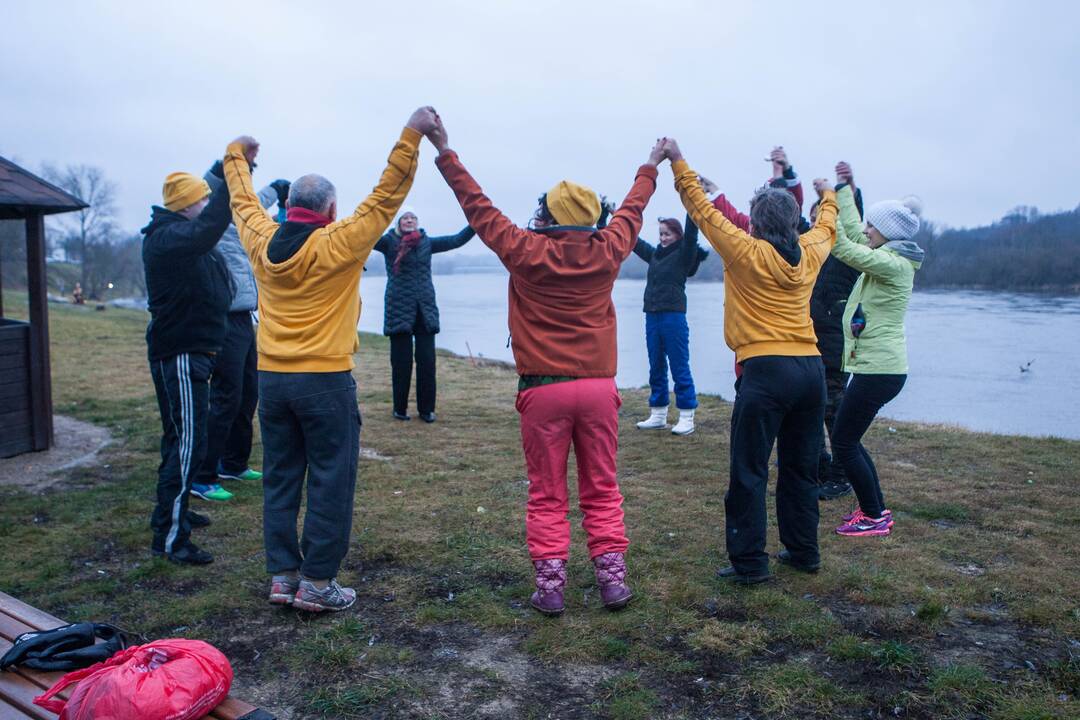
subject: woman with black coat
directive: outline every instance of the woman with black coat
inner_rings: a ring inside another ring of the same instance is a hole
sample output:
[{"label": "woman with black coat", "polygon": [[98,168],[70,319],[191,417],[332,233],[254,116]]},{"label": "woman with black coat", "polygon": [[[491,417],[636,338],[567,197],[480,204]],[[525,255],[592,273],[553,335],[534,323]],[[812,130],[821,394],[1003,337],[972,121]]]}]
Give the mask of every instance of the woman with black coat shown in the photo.
[{"label": "woman with black coat", "polygon": [[417,410],[422,420],[429,423],[435,421],[436,378],[434,337],[439,331],[439,317],[431,271],[431,254],[453,250],[467,243],[476,233],[468,226],[456,235],[429,238],[425,231],[419,228],[416,213],[404,208],[393,228],[381,237],[374,249],[385,255],[387,280],[385,294],[384,334],[390,337],[393,398],[393,416],[399,420],[410,420],[407,409],[412,371],[415,339]]}]

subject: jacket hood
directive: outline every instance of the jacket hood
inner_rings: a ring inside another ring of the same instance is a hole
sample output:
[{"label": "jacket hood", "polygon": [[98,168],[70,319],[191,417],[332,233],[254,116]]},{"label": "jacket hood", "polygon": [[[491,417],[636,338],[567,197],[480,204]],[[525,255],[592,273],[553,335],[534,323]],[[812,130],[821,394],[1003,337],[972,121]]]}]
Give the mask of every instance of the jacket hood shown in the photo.
[{"label": "jacket hood", "polygon": [[925,252],[916,242],[909,240],[899,240],[897,241],[890,241],[884,244],[883,247],[892,251],[904,258],[912,262],[919,268],[925,257]]},{"label": "jacket hood", "polygon": [[177,222],[186,222],[187,218],[180,214],[169,210],[163,207],[154,205],[152,208],[151,220],[140,232],[147,235],[153,231],[165,225]]}]

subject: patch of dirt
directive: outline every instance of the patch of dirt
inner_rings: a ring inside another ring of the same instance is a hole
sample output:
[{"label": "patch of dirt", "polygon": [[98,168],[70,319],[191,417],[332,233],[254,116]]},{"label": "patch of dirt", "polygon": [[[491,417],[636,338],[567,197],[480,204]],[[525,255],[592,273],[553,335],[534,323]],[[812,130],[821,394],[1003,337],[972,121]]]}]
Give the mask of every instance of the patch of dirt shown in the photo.
[{"label": "patch of dirt", "polygon": [[62,415],[54,415],[54,447],[47,451],[28,453],[0,460],[0,486],[13,486],[33,492],[39,492],[64,483],[68,478],[68,473],[76,468],[92,466],[100,462],[99,453],[113,441],[107,429]]}]

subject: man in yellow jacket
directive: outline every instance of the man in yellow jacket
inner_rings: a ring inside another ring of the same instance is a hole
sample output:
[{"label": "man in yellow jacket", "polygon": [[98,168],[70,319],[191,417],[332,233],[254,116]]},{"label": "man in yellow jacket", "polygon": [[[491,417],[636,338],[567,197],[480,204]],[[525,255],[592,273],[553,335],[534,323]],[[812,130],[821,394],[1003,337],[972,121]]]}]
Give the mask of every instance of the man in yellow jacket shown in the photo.
[{"label": "man in yellow jacket", "polygon": [[[436,113],[428,106],[414,112],[395,145],[378,185],[350,216],[338,221],[335,186],[320,175],[305,175],[290,185],[286,221],[280,225],[268,218],[253,187],[249,162],[259,144],[245,136],[229,144],[223,162],[234,221],[251,263],[259,290],[258,362],[260,398],[259,415],[264,453],[264,537],[268,572],[272,574],[270,602],[313,612],[348,609],[356,600],[355,590],[338,585],[335,577],[349,546],[359,450],[360,417],[352,374],[360,309],[359,284],[364,262],[405,199],[415,177],[420,139],[436,127]],[[302,539],[296,531],[305,474],[307,478],[307,504]]]}]

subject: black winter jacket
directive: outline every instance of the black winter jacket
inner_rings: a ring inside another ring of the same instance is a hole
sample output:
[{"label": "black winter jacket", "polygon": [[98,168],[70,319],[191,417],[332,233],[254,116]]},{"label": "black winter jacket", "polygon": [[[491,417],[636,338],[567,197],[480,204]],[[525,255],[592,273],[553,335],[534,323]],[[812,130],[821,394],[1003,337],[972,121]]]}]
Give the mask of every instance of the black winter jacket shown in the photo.
[{"label": "black winter jacket", "polygon": [[226,316],[231,303],[233,287],[224,259],[214,248],[231,221],[228,189],[224,184],[212,193],[209,203],[193,221],[160,206],[153,206],[151,221],[141,232],[145,235],[142,247],[150,320],[146,333],[149,359],[153,361],[187,352],[212,353],[220,352],[226,332]]},{"label": "black winter jacket", "polygon": [[[431,271],[431,254],[449,251],[461,247],[475,235],[473,228],[467,227],[454,236],[428,237],[423,229],[419,230],[423,236],[417,246],[402,259],[399,273],[394,272],[394,263],[402,237],[395,227],[381,237],[374,248],[385,255],[387,280],[385,294],[383,334],[388,335],[403,333],[423,333],[436,334],[440,331],[439,317]],[[415,327],[418,316],[422,319],[423,327]]]},{"label": "black winter jacket", "polygon": [[685,292],[686,279],[696,273],[700,264],[708,255],[706,251],[698,246],[698,229],[687,214],[684,226],[684,236],[671,245],[654,247],[639,237],[633,251],[649,265],[643,305],[644,312],[687,312],[687,300]]},{"label": "black winter jacket", "polygon": [[[830,255],[822,266],[813,289],[810,304],[810,312],[817,340],[817,345],[825,367],[830,370],[842,370],[844,339],[842,321],[848,299],[860,272]],[[862,218],[863,210],[861,190],[857,188],[855,194],[857,207]]]}]

